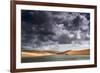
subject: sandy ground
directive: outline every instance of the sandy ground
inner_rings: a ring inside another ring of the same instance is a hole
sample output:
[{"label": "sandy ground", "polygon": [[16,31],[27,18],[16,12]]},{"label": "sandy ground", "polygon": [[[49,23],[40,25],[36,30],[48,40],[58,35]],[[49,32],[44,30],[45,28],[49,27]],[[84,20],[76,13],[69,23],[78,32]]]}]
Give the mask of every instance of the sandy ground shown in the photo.
[{"label": "sandy ground", "polygon": [[62,52],[56,53],[58,52],[54,52],[44,51],[22,51],[21,55],[23,56],[21,57],[38,57],[45,56],[56,55],[60,54],[71,55],[89,55],[90,54],[90,50],[88,49],[84,49],[86,50],[70,50]]}]

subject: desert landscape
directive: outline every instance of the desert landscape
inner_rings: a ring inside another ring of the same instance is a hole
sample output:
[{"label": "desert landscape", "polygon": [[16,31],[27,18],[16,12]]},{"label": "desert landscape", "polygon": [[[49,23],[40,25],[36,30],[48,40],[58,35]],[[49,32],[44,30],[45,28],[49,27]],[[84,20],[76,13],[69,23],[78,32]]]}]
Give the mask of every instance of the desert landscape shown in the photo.
[{"label": "desert landscape", "polygon": [[22,54],[21,52],[23,58],[24,57],[39,57],[43,56],[56,55],[62,54],[69,55],[89,55],[90,54],[90,50],[88,49],[84,49],[86,50],[70,50],[62,52],[54,51],[48,51],[50,50],[46,51],[41,51],[31,50],[33,51],[26,50],[22,51]]},{"label": "desert landscape", "polygon": [[52,61],[57,61],[70,60],[82,60],[89,59],[90,51],[89,49],[85,49],[83,50],[69,50],[61,52],[57,51],[47,50],[43,51],[31,50],[23,50],[21,54],[22,60],[22,62],[39,62]]}]

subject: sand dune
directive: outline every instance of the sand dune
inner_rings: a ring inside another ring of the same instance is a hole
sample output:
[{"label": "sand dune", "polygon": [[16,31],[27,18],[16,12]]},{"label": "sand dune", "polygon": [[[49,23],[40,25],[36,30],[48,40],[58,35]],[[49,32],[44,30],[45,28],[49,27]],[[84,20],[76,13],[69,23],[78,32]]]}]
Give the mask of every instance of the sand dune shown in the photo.
[{"label": "sand dune", "polygon": [[22,51],[21,55],[22,53],[22,57],[37,57],[44,56],[55,55],[56,53],[57,52],[49,51]]},{"label": "sand dune", "polygon": [[41,51],[31,50],[33,51],[26,50],[22,51],[22,54],[21,52],[23,58],[24,57],[39,57],[44,56],[57,55],[61,54],[70,55],[89,55],[90,54],[90,50],[88,49],[84,49],[86,50],[70,50],[62,52],[54,51],[49,51],[51,50],[45,51]]},{"label": "sand dune", "polygon": [[71,55],[89,55],[90,54],[90,50],[88,49],[84,49],[86,50],[73,50],[65,51],[64,54]]}]

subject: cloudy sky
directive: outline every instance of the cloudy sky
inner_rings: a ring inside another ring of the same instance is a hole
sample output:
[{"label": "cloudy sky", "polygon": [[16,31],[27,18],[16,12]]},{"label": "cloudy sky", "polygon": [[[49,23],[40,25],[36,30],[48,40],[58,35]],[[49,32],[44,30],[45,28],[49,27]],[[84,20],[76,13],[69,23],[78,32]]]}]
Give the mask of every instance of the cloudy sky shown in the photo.
[{"label": "cloudy sky", "polygon": [[74,49],[89,48],[90,34],[90,14],[88,13],[71,12],[67,12],[53,11],[45,11],[25,10],[21,10],[21,47],[22,49],[33,50],[57,50],[62,51],[70,49]]}]

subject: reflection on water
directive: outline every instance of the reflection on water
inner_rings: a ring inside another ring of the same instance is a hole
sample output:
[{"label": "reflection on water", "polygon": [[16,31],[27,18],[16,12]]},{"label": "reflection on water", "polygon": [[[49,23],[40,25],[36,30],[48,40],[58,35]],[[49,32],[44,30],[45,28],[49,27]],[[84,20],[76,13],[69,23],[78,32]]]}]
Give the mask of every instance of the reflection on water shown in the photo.
[{"label": "reflection on water", "polygon": [[54,55],[50,56],[46,56],[40,57],[36,57],[32,58],[34,57],[22,58],[21,61],[22,63],[35,62],[42,62],[55,61],[63,61],[76,60],[86,60],[90,59],[90,56],[88,55]]}]

